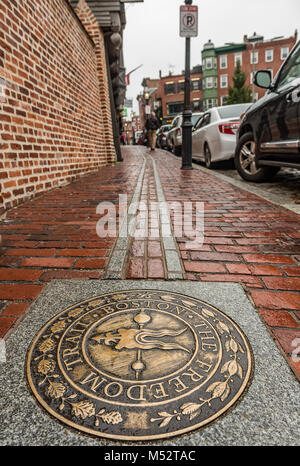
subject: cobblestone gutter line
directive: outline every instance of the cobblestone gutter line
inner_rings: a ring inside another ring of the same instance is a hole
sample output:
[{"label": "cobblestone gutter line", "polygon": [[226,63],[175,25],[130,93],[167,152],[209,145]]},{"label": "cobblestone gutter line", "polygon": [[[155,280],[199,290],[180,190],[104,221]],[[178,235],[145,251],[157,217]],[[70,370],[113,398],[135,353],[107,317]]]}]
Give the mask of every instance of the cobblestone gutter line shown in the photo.
[{"label": "cobblestone gutter line", "polygon": [[161,228],[162,240],[166,261],[167,271],[168,275],[168,279],[183,279],[184,273],[183,268],[181,262],[180,256],[177,250],[177,246],[172,234],[172,229],[169,210],[166,201],[162,187],[157,169],[155,160],[151,156],[153,167],[153,169],[156,186],[157,197],[160,207],[159,212]]},{"label": "cobblestone gutter line", "polygon": [[111,256],[109,264],[107,268],[106,279],[122,279],[123,277],[122,272],[124,268],[125,263],[125,259],[129,248],[130,238],[127,234],[127,222],[129,224],[135,221],[135,217],[137,213],[138,204],[140,200],[142,188],[146,165],[146,159],[142,153],[142,157],[144,158],[144,162],[140,172],[136,187],[127,211],[127,219],[123,219],[123,220],[119,228],[120,234],[115,246],[114,250]]}]

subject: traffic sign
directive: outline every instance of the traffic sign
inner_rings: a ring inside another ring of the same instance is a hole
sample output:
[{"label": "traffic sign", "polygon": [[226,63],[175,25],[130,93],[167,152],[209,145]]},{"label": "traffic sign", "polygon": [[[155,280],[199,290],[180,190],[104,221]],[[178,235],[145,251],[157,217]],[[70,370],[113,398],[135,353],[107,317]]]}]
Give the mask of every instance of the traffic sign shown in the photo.
[{"label": "traffic sign", "polygon": [[194,37],[198,37],[198,6],[190,5],[181,5],[180,8],[180,37],[186,37],[184,38]]}]

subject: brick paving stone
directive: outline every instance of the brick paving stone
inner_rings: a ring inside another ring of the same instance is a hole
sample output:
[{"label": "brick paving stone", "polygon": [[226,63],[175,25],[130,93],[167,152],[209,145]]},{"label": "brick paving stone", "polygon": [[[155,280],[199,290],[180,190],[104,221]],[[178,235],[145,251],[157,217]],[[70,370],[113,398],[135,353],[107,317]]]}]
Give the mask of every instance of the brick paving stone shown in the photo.
[{"label": "brick paving stone", "polygon": [[161,259],[149,259],[148,262],[147,272],[148,278],[163,278],[165,277],[165,273],[163,263]]},{"label": "brick paving stone", "polygon": [[292,354],[295,348],[294,344],[292,343],[294,342],[296,338],[300,340],[300,328],[296,330],[286,329],[273,329],[272,332],[276,338],[279,342],[284,351],[288,354]]},{"label": "brick paving stone", "polygon": [[250,290],[251,295],[255,305],[258,307],[262,307],[270,309],[284,309],[299,310],[300,306],[300,295],[296,293],[288,292],[263,291],[254,290]]},{"label": "brick paving stone", "polygon": [[259,309],[260,314],[268,325],[272,327],[288,327],[300,329],[300,325],[296,320],[291,313],[290,313],[286,311],[276,311],[276,312],[269,310]]},{"label": "brick paving stone", "polygon": [[1,312],[0,317],[4,316],[15,317],[22,316],[28,308],[30,304],[29,302],[25,303],[22,302],[20,303],[15,302],[10,304]]},{"label": "brick paving stone", "polygon": [[277,290],[296,290],[300,291],[300,278],[280,277],[262,277],[262,279],[267,288]]},{"label": "brick paving stone", "polygon": [[162,255],[162,251],[160,242],[156,241],[149,241],[148,244],[148,256],[151,257],[161,257]]},{"label": "brick paving stone", "polygon": [[128,271],[127,278],[143,278],[145,277],[144,270],[144,260],[141,258],[131,258],[129,261]]},{"label": "brick paving stone", "polygon": [[32,258],[26,258],[21,262],[20,266],[23,267],[40,267],[51,268],[49,267],[58,268],[68,268],[72,266],[74,262],[74,258],[39,258],[34,257]]},{"label": "brick paving stone", "polygon": [[193,262],[184,261],[184,265],[185,269],[187,272],[210,273],[225,273],[226,271],[224,265],[216,263],[208,262],[201,262],[191,261]]}]

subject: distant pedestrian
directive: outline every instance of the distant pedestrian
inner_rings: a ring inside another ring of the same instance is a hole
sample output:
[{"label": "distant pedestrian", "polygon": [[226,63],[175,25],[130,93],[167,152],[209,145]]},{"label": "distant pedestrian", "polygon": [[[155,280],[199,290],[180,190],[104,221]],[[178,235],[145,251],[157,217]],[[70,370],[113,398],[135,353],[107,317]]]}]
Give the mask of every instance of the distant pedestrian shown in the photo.
[{"label": "distant pedestrian", "polygon": [[125,133],[122,133],[120,138],[122,145],[126,145],[126,138]]},{"label": "distant pedestrian", "polygon": [[147,120],[146,123],[146,127],[147,131],[148,141],[151,151],[155,151],[157,135],[156,133],[159,127],[159,122],[156,116],[155,112],[152,112],[150,116]]}]

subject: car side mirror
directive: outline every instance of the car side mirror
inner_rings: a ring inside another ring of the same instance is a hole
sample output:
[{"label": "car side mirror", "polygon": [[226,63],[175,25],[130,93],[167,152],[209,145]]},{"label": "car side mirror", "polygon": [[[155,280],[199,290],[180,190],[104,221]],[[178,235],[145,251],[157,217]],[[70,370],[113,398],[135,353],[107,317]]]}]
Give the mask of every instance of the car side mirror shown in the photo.
[{"label": "car side mirror", "polygon": [[260,70],[262,71],[257,71],[254,78],[254,82],[257,86],[262,88],[269,89],[271,86],[272,80],[272,76],[270,71],[268,70]]}]

